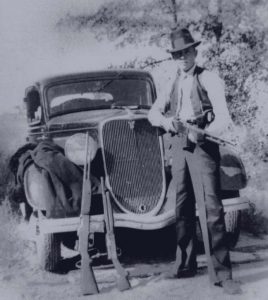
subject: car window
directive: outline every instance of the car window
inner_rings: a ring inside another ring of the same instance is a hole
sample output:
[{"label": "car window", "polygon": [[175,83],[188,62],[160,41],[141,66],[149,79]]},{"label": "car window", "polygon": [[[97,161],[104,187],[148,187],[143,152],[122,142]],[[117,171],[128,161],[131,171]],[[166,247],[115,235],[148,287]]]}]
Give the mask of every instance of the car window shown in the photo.
[{"label": "car window", "polygon": [[[127,79],[114,79],[112,82],[111,79],[99,80],[95,80],[67,83],[54,85],[48,88],[46,94],[49,114],[52,116],[55,115],[68,113],[78,111],[102,108],[110,108],[114,104],[125,106],[141,105],[145,105],[149,106],[152,105],[152,95],[150,83],[143,79]],[[105,82],[110,82],[106,87]]]},{"label": "car window", "polygon": [[42,117],[42,112],[41,108],[40,95],[38,90],[33,86],[31,87],[29,87],[26,91],[26,95],[24,99],[26,107],[27,115],[27,120],[31,125],[35,125],[39,123]]},{"label": "car window", "polygon": [[61,95],[53,98],[53,99],[50,103],[50,107],[53,108],[55,107],[71,100],[79,99],[83,98],[84,100],[93,101],[107,101],[105,102],[111,101],[113,100],[113,96],[111,94],[107,93],[95,92],[97,93],[90,92],[88,93],[71,94],[65,95]]}]

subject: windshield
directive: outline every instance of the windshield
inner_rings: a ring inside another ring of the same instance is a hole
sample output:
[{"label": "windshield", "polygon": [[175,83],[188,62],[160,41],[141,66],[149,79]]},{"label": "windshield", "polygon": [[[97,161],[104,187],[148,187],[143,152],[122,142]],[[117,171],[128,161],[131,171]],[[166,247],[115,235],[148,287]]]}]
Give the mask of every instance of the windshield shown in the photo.
[{"label": "windshield", "polygon": [[118,79],[94,80],[78,82],[66,83],[52,86],[47,89],[48,110],[50,116],[69,113],[77,111],[96,109],[109,108],[119,106],[152,106],[152,94],[150,84],[148,81],[140,79],[123,79]]}]

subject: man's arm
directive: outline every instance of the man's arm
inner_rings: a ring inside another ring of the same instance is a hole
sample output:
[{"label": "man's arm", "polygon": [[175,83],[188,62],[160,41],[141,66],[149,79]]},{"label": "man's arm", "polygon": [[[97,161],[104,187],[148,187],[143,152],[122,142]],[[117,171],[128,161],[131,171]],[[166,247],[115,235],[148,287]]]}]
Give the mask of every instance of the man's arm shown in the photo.
[{"label": "man's arm", "polygon": [[167,104],[168,106],[168,101],[167,101],[163,99],[157,99],[151,108],[148,114],[148,119],[153,126],[161,127],[165,129],[165,131],[169,132],[170,131],[174,132],[175,130],[172,123],[173,119],[173,117],[165,117],[164,114],[166,110]]},{"label": "man's arm", "polygon": [[209,98],[213,107],[213,111],[215,115],[215,118],[213,122],[207,126],[206,130],[209,132],[214,134],[218,136],[222,134],[227,131],[228,131],[229,127],[233,125],[229,112],[226,101],[224,87],[224,83],[219,76],[215,73],[207,71],[204,71],[200,79],[201,83],[207,91]]}]

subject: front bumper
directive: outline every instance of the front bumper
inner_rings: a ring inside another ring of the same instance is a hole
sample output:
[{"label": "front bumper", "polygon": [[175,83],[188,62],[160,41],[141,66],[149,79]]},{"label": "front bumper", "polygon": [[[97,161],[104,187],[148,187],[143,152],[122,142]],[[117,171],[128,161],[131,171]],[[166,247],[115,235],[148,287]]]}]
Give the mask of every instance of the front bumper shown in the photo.
[{"label": "front bumper", "polygon": [[[114,221],[115,227],[121,227],[144,230],[154,230],[163,228],[169,226],[175,222],[175,209],[170,209],[155,216],[145,216],[147,217],[132,214],[122,213],[114,213]],[[36,220],[40,233],[53,233],[70,232],[77,231],[80,224],[80,217],[73,217],[71,218],[66,218],[52,219],[40,218]],[[224,210],[226,212],[232,211],[243,210],[248,209],[249,205],[246,201],[240,198],[231,198],[223,200]],[[100,215],[94,215],[90,216],[90,227],[92,232],[104,232],[104,217],[101,213]],[[195,211],[198,217],[198,210]]]}]

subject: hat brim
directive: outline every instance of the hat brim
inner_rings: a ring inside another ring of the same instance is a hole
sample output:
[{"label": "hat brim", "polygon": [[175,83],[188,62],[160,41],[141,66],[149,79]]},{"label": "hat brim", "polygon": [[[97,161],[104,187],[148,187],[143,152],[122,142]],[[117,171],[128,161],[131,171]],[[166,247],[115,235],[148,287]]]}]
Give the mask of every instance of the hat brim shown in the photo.
[{"label": "hat brim", "polygon": [[173,53],[181,51],[186,49],[190,47],[196,47],[201,44],[201,41],[197,41],[197,42],[187,44],[186,43],[184,47],[171,49],[169,49],[165,50],[169,53]]}]

